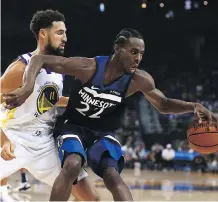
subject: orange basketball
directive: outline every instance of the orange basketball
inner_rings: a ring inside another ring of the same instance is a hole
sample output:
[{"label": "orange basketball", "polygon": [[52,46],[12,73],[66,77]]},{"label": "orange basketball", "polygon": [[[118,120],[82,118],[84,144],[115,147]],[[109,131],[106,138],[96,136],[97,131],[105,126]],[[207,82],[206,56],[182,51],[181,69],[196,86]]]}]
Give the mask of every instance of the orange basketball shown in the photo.
[{"label": "orange basketball", "polygon": [[213,123],[212,126],[209,127],[208,121],[202,121],[202,123],[200,123],[196,120],[194,120],[190,125],[187,131],[187,135],[188,141],[192,149],[202,154],[209,154],[218,151],[218,131],[216,125],[216,123]]}]

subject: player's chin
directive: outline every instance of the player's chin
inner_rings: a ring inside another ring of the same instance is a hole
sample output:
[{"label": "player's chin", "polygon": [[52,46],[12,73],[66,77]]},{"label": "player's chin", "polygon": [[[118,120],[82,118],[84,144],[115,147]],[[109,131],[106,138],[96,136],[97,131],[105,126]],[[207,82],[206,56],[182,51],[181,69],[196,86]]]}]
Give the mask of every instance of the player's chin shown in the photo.
[{"label": "player's chin", "polygon": [[132,73],[132,68],[128,67],[126,67],[125,70],[126,73]]},{"label": "player's chin", "polygon": [[64,48],[60,48],[59,51],[58,51],[60,56],[63,56],[64,54]]}]

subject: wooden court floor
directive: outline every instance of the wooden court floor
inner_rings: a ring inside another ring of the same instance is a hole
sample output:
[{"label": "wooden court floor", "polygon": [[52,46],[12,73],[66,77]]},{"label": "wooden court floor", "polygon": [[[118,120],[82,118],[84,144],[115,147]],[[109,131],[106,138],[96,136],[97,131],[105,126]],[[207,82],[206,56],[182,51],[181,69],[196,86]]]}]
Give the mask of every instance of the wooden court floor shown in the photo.
[{"label": "wooden court floor", "polygon": [[[142,171],[140,176],[136,177],[134,175],[133,170],[127,170],[127,169],[123,171],[122,176],[124,180],[130,188],[134,198],[134,200],[141,201],[218,201],[218,175],[214,174],[206,174],[186,172],[178,172],[170,171],[166,172],[150,171]],[[10,196],[12,196],[15,201],[48,201],[50,193],[50,188],[46,185],[36,180],[29,174],[29,180],[32,185],[32,189],[29,191],[20,193],[16,192],[10,192]],[[93,174],[91,170],[88,170],[90,181],[94,184],[99,195],[102,201],[108,201],[113,200],[111,195],[106,189],[103,184],[102,180]],[[14,188],[20,181],[20,175],[18,171],[9,178],[9,182]],[[72,198],[69,200],[73,200]]]}]

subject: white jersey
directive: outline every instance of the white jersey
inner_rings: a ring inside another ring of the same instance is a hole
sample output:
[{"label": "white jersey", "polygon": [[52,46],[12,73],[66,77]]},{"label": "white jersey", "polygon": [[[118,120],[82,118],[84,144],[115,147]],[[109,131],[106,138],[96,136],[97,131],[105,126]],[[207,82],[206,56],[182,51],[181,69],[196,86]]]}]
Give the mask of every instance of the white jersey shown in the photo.
[{"label": "white jersey", "polygon": [[[53,185],[55,180],[61,171],[61,167],[56,145],[52,133],[52,129],[57,116],[57,108],[54,106],[62,95],[63,81],[63,76],[49,71],[43,68],[37,76],[33,92],[23,105],[12,110],[6,110],[2,104],[0,113],[1,117],[0,124],[5,134],[15,146],[14,154],[17,157],[11,161],[5,161],[0,156],[0,180],[8,176],[22,168],[26,168],[35,177],[51,186]],[[28,68],[28,64],[31,57],[30,53],[20,56],[23,62],[27,65],[26,69]],[[82,179],[88,175],[83,169],[78,178],[78,180]]]},{"label": "white jersey", "polygon": [[[3,105],[1,105],[0,119],[0,123],[3,130],[11,129],[28,130],[39,128],[43,128],[47,129],[52,128],[56,120],[57,114],[57,109],[55,105],[59,99],[62,95],[63,83],[63,75],[48,71],[47,69],[41,69],[40,73],[37,76],[33,92],[25,102],[21,106],[14,109],[10,110],[5,109]],[[20,57],[27,66],[25,72],[28,68],[28,64],[32,54],[28,53],[21,56]]]}]

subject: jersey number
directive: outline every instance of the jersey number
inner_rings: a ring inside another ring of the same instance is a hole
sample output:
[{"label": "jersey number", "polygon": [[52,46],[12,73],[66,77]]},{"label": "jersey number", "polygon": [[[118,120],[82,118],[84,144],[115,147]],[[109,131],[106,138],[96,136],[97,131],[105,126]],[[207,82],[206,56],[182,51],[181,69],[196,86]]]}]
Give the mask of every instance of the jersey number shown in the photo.
[{"label": "jersey number", "polygon": [[[81,105],[82,104],[86,106],[83,108],[76,108],[76,110],[84,116],[86,116],[86,113],[90,108],[89,104],[85,103],[86,102],[81,101]],[[100,108],[97,112],[89,116],[89,118],[100,118],[100,116],[99,116],[104,110],[104,108]]]}]

